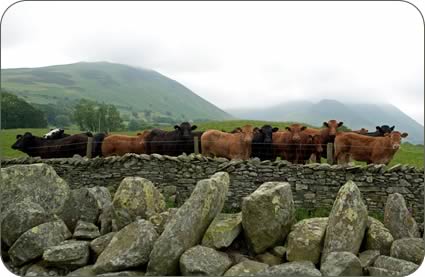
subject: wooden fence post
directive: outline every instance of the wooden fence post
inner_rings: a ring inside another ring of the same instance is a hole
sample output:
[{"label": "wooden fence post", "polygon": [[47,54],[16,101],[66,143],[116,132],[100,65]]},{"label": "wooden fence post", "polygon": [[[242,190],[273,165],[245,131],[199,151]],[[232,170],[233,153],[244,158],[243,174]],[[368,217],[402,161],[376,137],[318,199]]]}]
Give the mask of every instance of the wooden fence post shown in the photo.
[{"label": "wooden fence post", "polygon": [[196,155],[199,154],[199,143],[198,136],[194,136],[194,152]]},{"label": "wooden fence post", "polygon": [[327,146],[327,163],[329,164],[333,164],[334,162],[334,158],[333,143],[328,143]]},{"label": "wooden fence post", "polygon": [[92,151],[93,141],[93,137],[88,137],[86,151],[86,157],[88,158],[92,158]]}]

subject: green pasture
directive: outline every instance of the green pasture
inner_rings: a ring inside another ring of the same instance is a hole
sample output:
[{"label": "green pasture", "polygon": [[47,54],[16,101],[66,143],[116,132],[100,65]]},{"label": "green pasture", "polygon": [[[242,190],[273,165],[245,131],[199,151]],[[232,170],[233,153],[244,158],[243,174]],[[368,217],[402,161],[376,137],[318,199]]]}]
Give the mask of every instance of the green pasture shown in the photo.
[{"label": "green pasture", "polygon": [[[48,128],[44,129],[9,129],[0,131],[0,135],[1,157],[6,158],[13,158],[27,155],[21,152],[11,149],[11,145],[16,141],[16,135],[25,133],[26,132],[31,132],[32,134],[40,136],[48,132]],[[419,168],[424,168],[424,145],[413,145],[409,143],[403,143],[401,147],[394,157],[389,166],[399,163],[413,165]],[[199,127],[196,129],[202,131],[210,129],[215,129],[219,130],[230,131],[237,127],[249,124],[260,127],[265,124],[269,124],[275,127],[282,129],[291,124],[287,122],[269,122],[261,121],[233,120],[231,121],[214,121],[194,123]],[[132,132],[127,131],[123,132],[112,132],[116,134],[134,135],[138,132]],[[79,133],[82,131],[67,129],[66,133],[72,134]],[[163,129],[170,130],[174,127],[169,126],[167,127],[163,127]],[[355,162],[358,164],[364,164],[362,163]]]}]

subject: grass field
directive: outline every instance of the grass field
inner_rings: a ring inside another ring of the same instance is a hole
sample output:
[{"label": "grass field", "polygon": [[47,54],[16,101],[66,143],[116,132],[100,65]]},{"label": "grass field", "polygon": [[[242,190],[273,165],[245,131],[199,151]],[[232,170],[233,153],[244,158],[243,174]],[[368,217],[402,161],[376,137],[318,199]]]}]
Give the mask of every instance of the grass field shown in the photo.
[{"label": "grass field", "polygon": [[[41,136],[50,130],[46,128],[47,129],[16,129],[0,130],[0,155],[4,158],[13,158],[27,155],[21,152],[11,149],[11,145],[16,141],[16,135],[25,133],[26,132],[30,132],[35,135]],[[414,145],[407,143],[403,143],[401,147],[394,157],[389,166],[399,163],[413,165],[419,168],[424,168],[424,145]],[[274,122],[233,120],[231,121],[214,121],[195,123],[198,126],[198,130],[203,131],[209,129],[215,129],[229,131],[233,130],[234,128],[249,124],[256,126],[261,126],[267,123],[273,126],[282,129],[292,123],[284,122]],[[119,134],[135,135],[138,132],[113,132]],[[73,134],[82,132],[78,130],[66,130],[66,133]],[[171,130],[172,126],[163,128],[166,129]],[[365,164],[360,162],[355,162],[358,164]]]}]

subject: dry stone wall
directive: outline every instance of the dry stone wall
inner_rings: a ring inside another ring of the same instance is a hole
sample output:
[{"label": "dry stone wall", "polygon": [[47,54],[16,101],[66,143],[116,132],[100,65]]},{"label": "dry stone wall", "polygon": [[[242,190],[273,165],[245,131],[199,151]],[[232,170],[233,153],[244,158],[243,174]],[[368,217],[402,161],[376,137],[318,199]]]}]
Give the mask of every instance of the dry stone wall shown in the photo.
[{"label": "dry stone wall", "polygon": [[361,192],[370,212],[382,213],[389,194],[397,192],[403,195],[410,210],[417,221],[423,222],[424,212],[424,170],[406,165],[398,165],[388,168],[382,165],[354,166],[346,166],[322,164],[294,165],[284,161],[261,161],[254,159],[246,161],[234,160],[230,161],[223,158],[207,158],[200,155],[183,155],[176,157],[164,156],[155,154],[149,155],[126,154],[125,156],[87,159],[82,157],[62,159],[44,159],[28,157],[1,161],[1,166],[5,167],[17,164],[47,163],[55,169],[58,175],[67,181],[71,189],[86,187],[106,186],[113,194],[124,177],[132,176],[140,176],[152,181],[160,190],[176,189],[176,199],[178,206],[187,199],[198,181],[209,177],[219,171],[225,171],[229,173],[231,182],[225,207],[229,209],[239,209],[243,197],[249,195],[258,187],[265,182],[272,181],[286,181],[290,183],[294,198],[295,206],[308,209],[323,208],[331,208],[339,188],[349,180],[354,180]]}]

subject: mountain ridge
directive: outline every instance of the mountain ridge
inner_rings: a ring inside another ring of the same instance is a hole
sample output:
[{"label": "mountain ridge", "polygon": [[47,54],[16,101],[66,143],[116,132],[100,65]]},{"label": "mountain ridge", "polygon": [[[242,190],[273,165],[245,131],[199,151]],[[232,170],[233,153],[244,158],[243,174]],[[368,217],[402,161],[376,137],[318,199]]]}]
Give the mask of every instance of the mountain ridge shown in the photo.
[{"label": "mountain ridge", "polygon": [[231,115],[201,97],[180,83],[154,70],[103,61],[101,62],[82,62],[60,65],[52,65],[44,67],[1,69],[2,83],[2,88],[25,98],[28,102],[37,104],[54,103],[59,99],[69,99],[73,100],[83,98],[115,104],[122,110],[142,112],[148,110],[153,111],[181,120],[217,120],[232,119]]},{"label": "mountain ridge", "polygon": [[330,119],[335,119],[343,121],[346,126],[352,129],[357,129],[366,128],[371,132],[375,131],[377,125],[396,125],[395,129],[409,133],[406,141],[417,144],[424,144],[424,127],[392,104],[374,104],[344,103],[331,99],[324,99],[315,103],[311,101],[295,101],[285,102],[271,107],[259,109],[227,109],[227,111],[236,117],[242,119],[250,119],[304,122],[311,125],[320,126],[326,121]]}]

